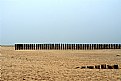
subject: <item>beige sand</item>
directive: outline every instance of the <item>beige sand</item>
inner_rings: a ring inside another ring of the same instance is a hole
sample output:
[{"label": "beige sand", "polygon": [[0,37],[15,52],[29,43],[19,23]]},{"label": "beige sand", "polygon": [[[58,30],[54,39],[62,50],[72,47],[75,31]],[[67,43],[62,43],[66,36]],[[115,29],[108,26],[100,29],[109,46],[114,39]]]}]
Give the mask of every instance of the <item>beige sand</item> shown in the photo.
[{"label": "beige sand", "polygon": [[61,50],[63,51],[57,50],[48,50],[30,51],[16,51],[15,52],[14,47],[1,47],[0,63],[1,65],[1,79],[0,81],[121,81],[121,69],[82,69],[78,68],[79,69],[75,69],[75,67],[80,67],[84,65],[88,65],[105,64],[118,64],[120,68],[121,68],[121,50],[87,50],[89,51],[83,50]]}]

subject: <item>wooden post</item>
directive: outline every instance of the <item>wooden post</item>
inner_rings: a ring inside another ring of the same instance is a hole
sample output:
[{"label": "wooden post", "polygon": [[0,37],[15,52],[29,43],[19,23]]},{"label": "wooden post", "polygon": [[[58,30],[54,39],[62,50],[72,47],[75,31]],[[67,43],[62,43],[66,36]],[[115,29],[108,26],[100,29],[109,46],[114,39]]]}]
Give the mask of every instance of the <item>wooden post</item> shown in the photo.
[{"label": "wooden post", "polygon": [[114,43],[114,49],[116,49],[116,45]]},{"label": "wooden post", "polygon": [[109,50],[110,48],[110,44],[108,44]]},{"label": "wooden post", "polygon": [[112,69],[114,68],[110,65],[107,65],[107,69]]},{"label": "wooden post", "polygon": [[95,65],[95,69],[100,69],[100,65]]},{"label": "wooden post", "polygon": [[63,43],[62,46],[62,50],[65,50],[64,45]]},{"label": "wooden post", "polygon": [[73,44],[73,47],[75,51],[75,44]]},{"label": "wooden post", "polygon": [[101,67],[101,69],[106,69],[106,64],[102,64]]},{"label": "wooden post", "polygon": [[90,44],[87,44],[87,50],[91,49],[90,48]]},{"label": "wooden post", "polygon": [[118,49],[118,44],[116,44],[116,49]]},{"label": "wooden post", "polygon": [[88,69],[94,69],[94,66],[87,66]]},{"label": "wooden post", "polygon": [[96,44],[94,44],[94,51],[96,48]]},{"label": "wooden post", "polygon": [[58,44],[58,50],[60,50],[60,44]]},{"label": "wooden post", "polygon": [[31,44],[29,44],[29,50],[31,50]]},{"label": "wooden post", "polygon": [[119,49],[121,49],[121,44],[119,44]]},{"label": "wooden post", "polygon": [[118,65],[114,65],[114,69],[119,69]]},{"label": "wooden post", "polygon": [[66,44],[64,44],[64,48],[66,51]]}]

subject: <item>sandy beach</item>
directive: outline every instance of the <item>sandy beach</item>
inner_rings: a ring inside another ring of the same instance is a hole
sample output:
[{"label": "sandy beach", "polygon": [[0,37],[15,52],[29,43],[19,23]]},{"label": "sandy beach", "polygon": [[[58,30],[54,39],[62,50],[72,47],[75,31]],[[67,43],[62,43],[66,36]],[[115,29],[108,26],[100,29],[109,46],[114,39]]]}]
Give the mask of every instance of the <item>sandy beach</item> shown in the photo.
[{"label": "sandy beach", "polygon": [[[22,50],[16,51],[15,52],[14,47],[0,47],[1,51],[0,57],[1,75],[1,79],[0,81],[121,81],[121,53],[121,49],[97,50],[34,50],[28,51]],[[87,69],[75,68],[78,67],[90,65],[97,65],[99,64],[110,64],[108,65],[118,64],[120,68],[120,69]]]}]

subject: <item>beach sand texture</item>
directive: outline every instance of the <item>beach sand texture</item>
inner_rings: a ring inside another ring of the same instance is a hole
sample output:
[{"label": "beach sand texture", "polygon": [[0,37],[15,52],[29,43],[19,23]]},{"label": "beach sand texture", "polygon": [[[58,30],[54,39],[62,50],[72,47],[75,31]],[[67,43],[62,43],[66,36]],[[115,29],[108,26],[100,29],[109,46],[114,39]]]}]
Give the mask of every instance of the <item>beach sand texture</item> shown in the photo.
[{"label": "beach sand texture", "polygon": [[121,69],[89,69],[85,69],[75,68],[78,67],[90,65],[107,64],[111,65],[116,64],[118,64],[120,68],[121,68],[121,49],[117,49],[101,50],[35,50],[27,51],[19,50],[15,51],[14,48],[15,47],[0,47],[1,51],[0,58],[0,70],[1,74],[0,76],[1,80],[0,81],[121,81]]}]

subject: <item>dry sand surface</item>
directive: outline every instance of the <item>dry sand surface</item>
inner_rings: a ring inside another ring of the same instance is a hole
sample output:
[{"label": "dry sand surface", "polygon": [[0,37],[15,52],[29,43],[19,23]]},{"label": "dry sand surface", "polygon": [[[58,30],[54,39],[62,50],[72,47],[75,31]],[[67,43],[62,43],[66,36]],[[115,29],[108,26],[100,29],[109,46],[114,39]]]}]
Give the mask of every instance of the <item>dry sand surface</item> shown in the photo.
[{"label": "dry sand surface", "polygon": [[82,69],[75,67],[79,67],[87,65],[108,64],[118,64],[120,68],[121,68],[121,49],[117,50],[75,50],[43,50],[35,51],[16,51],[15,52],[14,47],[1,47],[0,64],[1,68],[0,69],[1,74],[0,79],[1,79],[0,81],[121,81],[121,69]]}]

